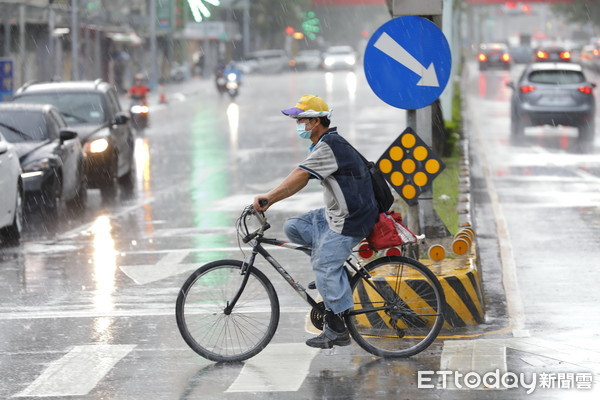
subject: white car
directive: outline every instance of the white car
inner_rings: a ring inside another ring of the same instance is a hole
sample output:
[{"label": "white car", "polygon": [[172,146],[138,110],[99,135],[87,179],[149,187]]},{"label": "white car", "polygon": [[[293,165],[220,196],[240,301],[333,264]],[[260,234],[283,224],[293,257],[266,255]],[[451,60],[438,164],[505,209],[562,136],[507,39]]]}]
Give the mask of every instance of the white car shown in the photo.
[{"label": "white car", "polygon": [[357,58],[356,54],[354,50],[351,46],[332,46],[325,51],[323,55],[323,66],[325,70],[346,69],[350,70],[354,68],[357,62]]},{"label": "white car", "polygon": [[245,73],[256,73],[269,74],[280,73],[288,69],[289,69],[290,58],[284,50],[278,49],[273,49],[269,50],[262,50],[251,53],[247,59],[236,63],[236,64],[241,71]]},{"label": "white car", "polygon": [[3,193],[0,197],[0,240],[3,245],[10,244],[8,245],[18,244],[20,240],[23,223],[23,185],[21,179],[21,169],[18,155],[13,148],[13,145],[6,141],[0,133],[0,193]]}]

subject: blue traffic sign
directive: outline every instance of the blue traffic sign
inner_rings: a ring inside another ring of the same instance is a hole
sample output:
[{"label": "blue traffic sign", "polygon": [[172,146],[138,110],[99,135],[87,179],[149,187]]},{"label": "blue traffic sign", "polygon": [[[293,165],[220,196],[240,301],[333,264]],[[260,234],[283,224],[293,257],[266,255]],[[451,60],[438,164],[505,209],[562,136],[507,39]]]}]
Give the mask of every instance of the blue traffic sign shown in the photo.
[{"label": "blue traffic sign", "polygon": [[12,98],[13,94],[13,63],[12,59],[0,58],[0,101],[8,101]]},{"label": "blue traffic sign", "polygon": [[388,104],[401,109],[417,109],[430,105],[440,96],[449,81],[452,63],[449,44],[441,30],[432,22],[424,18],[415,16],[405,16],[393,19],[382,25],[371,37],[366,48],[364,58],[364,69],[367,80],[374,93],[382,100]]}]

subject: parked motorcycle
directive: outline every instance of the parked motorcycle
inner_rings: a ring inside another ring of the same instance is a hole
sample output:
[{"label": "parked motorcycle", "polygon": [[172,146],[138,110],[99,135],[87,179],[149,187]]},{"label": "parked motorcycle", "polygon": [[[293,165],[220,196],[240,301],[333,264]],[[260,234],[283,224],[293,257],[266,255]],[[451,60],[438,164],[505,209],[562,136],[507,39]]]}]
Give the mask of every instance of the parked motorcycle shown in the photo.
[{"label": "parked motorcycle", "polygon": [[141,133],[148,127],[148,122],[149,108],[143,99],[143,98],[134,97],[131,101],[129,110],[131,119],[132,127],[136,132]]}]

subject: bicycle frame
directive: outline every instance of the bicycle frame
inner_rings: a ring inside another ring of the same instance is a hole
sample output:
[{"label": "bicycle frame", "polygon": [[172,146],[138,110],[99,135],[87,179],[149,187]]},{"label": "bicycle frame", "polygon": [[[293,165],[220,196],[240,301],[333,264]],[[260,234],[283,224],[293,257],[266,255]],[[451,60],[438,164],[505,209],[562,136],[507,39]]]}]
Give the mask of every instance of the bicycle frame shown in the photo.
[{"label": "bicycle frame", "polygon": [[[314,308],[324,310],[322,306],[313,297],[309,295],[304,287],[292,277],[278,261],[274,259],[271,255],[262,245],[263,243],[300,251],[310,255],[312,250],[308,247],[275,239],[256,236],[255,242],[252,246],[252,254],[248,263],[244,263],[241,272],[244,278],[240,287],[234,298],[227,306],[225,310],[225,314],[230,314],[244,290],[250,274],[246,273],[248,269],[252,267],[256,258],[258,253],[275,268],[284,279],[300,296],[305,301]],[[368,280],[370,274],[361,267],[356,267],[349,257],[345,264],[348,272],[348,266],[363,278],[366,283],[383,298],[387,300],[386,294],[381,292],[372,282]],[[357,315],[375,311],[386,310],[390,306],[383,306],[349,311],[347,315]]]}]

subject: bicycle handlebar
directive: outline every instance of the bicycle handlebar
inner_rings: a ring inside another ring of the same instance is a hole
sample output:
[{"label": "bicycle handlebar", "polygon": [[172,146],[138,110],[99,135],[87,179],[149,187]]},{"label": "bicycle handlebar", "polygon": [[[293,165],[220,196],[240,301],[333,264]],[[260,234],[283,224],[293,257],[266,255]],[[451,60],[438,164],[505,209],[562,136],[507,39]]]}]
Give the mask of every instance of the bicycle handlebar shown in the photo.
[{"label": "bicycle handlebar", "polygon": [[[247,243],[249,242],[258,236],[262,236],[265,231],[271,227],[264,213],[255,211],[252,205],[246,207],[242,213],[242,220],[244,228],[246,235],[242,239],[243,243]],[[253,232],[249,234],[246,223],[246,218],[250,215],[254,215],[258,220],[261,226],[260,228]],[[266,204],[266,200],[261,200],[259,205],[263,206]]]}]

